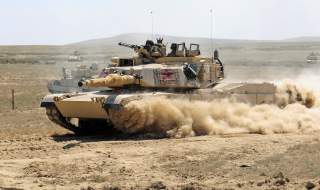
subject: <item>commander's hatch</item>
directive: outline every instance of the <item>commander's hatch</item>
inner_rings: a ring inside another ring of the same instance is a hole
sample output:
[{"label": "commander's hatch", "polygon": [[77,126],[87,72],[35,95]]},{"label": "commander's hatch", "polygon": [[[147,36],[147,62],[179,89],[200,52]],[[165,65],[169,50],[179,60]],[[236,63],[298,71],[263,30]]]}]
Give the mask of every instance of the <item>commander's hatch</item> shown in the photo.
[{"label": "commander's hatch", "polygon": [[189,57],[199,56],[200,54],[200,49],[199,44],[195,44],[191,43],[190,46],[189,50],[186,50],[186,56]]}]

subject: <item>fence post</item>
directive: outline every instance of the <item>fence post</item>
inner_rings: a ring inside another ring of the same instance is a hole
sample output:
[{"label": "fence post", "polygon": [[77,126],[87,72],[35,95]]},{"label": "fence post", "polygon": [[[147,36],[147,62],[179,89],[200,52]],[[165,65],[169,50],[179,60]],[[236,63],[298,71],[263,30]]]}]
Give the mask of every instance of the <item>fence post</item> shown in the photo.
[{"label": "fence post", "polygon": [[11,107],[13,111],[15,108],[15,98],[14,89],[11,90],[11,96],[12,94],[11,99],[12,99],[11,102],[11,106],[13,107]]}]

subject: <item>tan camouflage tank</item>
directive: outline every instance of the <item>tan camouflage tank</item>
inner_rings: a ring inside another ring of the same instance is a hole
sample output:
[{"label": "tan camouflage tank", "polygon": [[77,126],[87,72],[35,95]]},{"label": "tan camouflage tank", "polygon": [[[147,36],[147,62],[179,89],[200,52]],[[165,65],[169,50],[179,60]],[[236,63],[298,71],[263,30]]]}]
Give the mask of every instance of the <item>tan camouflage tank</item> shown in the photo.
[{"label": "tan camouflage tank", "polygon": [[[187,98],[191,100],[211,100],[231,97],[239,101],[246,102],[252,104],[273,103],[275,99],[275,94],[276,88],[273,84],[267,83],[238,83],[226,84],[220,83],[224,78],[224,68],[222,63],[219,58],[217,49],[215,50],[213,58],[204,57],[200,56],[199,44],[191,44],[187,48],[185,43],[172,43],[170,52],[166,53],[166,46],[162,43],[162,39],[157,39],[156,43],[150,40],[146,41],[145,45],[140,46],[122,43],[118,45],[131,48],[136,52],[137,56],[129,58],[112,58],[112,66],[104,69],[105,77],[101,78],[79,81],[79,86],[87,88],[107,87],[111,90],[80,93],[75,93],[53,94],[45,96],[41,103],[41,107],[46,107],[48,118],[59,125],[76,133],[85,133],[95,131],[98,126],[102,128],[111,128],[118,123],[119,118],[117,114],[131,101],[152,97],[164,96],[168,98]],[[121,126],[116,128],[121,130]]]}]

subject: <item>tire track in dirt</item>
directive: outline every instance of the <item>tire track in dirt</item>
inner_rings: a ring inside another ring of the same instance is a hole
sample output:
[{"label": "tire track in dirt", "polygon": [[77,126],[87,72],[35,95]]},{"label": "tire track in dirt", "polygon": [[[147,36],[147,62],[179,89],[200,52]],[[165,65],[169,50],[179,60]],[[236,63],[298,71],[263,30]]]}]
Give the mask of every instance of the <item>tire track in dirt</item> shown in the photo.
[{"label": "tire track in dirt", "polygon": [[[90,186],[100,190],[105,186],[115,186],[125,189],[145,189],[159,182],[168,188],[181,189],[186,186],[196,186],[203,190],[211,187],[222,188],[233,188],[256,189],[278,187],[275,183],[279,180],[272,177],[281,171],[284,176],[290,180],[282,187],[293,188],[301,188],[308,181],[317,180],[314,174],[305,168],[313,167],[314,171],[320,170],[316,155],[311,152],[317,151],[320,144],[319,136],[315,134],[296,135],[288,134],[286,135],[240,135],[208,136],[178,139],[112,139],[105,137],[76,137],[68,135],[53,137],[42,137],[32,136],[0,141],[0,187],[12,187],[24,189],[79,189]],[[297,163],[307,157],[310,162],[299,165],[291,172],[290,156],[293,156]],[[276,159],[280,160],[277,163],[278,168],[266,167]],[[257,185],[266,179],[268,183],[263,183],[261,188]],[[298,178],[294,176],[305,176]]]}]

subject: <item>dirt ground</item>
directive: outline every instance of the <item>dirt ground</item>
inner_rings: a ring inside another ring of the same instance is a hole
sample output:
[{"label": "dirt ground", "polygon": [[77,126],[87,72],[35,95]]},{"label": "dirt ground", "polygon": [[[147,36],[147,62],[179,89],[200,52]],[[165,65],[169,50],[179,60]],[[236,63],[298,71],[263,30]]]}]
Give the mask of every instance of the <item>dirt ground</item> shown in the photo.
[{"label": "dirt ground", "polygon": [[[18,134],[21,130],[18,126],[5,133],[1,130],[0,151],[0,189],[109,189],[227,189],[303,189],[310,182],[320,189],[320,134],[300,134],[258,135],[253,134],[243,135],[207,136],[177,139],[156,139],[146,136],[122,137],[124,136],[112,137],[103,136],[77,137],[65,133],[56,126],[40,128],[45,124],[38,124],[39,131],[33,126],[26,127],[25,134]],[[44,112],[41,110],[36,110],[34,114]],[[61,134],[52,134],[53,131],[59,131]]]}]

